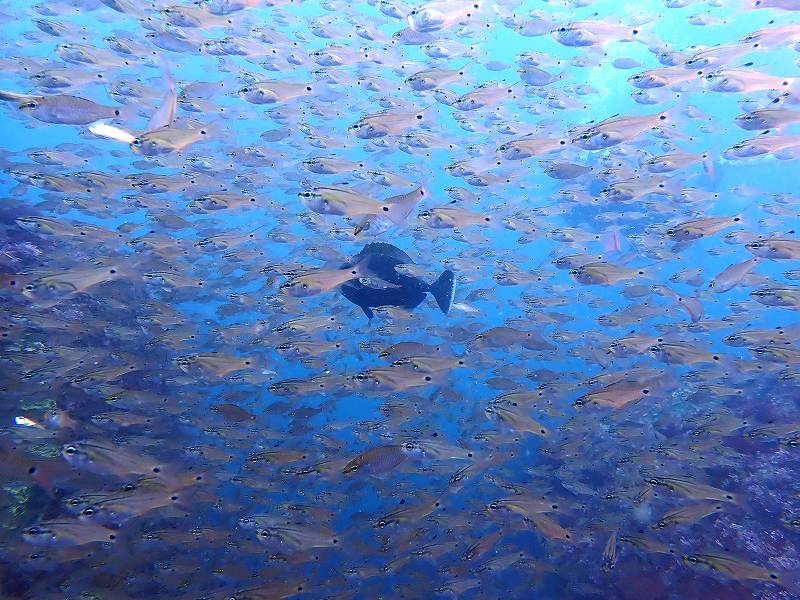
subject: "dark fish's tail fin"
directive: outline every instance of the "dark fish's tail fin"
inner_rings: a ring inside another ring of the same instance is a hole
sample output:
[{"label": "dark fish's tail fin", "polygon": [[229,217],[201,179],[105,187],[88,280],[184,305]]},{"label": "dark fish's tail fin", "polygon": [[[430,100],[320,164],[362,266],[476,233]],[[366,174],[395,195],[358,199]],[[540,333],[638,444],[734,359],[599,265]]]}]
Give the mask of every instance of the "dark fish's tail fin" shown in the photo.
[{"label": "dark fish's tail fin", "polygon": [[456,285],[455,278],[453,271],[445,270],[435,283],[430,287],[430,291],[443,313],[447,314],[451,307],[454,298]]}]

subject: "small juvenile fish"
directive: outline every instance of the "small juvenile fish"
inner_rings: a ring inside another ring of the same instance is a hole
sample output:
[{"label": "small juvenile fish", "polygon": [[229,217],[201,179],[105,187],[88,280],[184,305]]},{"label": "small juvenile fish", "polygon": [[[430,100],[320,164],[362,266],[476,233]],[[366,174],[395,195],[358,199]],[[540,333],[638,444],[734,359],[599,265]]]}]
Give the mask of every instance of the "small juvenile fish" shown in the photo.
[{"label": "small juvenile fish", "polygon": [[768,306],[774,306],[790,308],[800,308],[800,287],[776,287],[763,288],[753,291],[750,295],[755,301]]},{"label": "small juvenile fish", "polygon": [[685,221],[666,230],[666,235],[675,242],[684,242],[696,240],[712,235],[741,221],[739,214],[731,217],[708,217]]},{"label": "small juvenile fish", "polygon": [[337,270],[318,270],[300,275],[281,285],[280,292],[295,297],[307,297],[331,290],[351,280],[368,276],[369,272],[365,268],[361,262],[351,267]]},{"label": "small juvenile fish", "polygon": [[445,228],[463,228],[472,225],[488,225],[492,220],[490,216],[465,209],[457,207],[436,207],[419,212],[418,219],[430,227],[438,229]]},{"label": "small juvenile fish", "polygon": [[238,93],[244,99],[253,104],[273,104],[287,102],[299,98],[311,95],[314,91],[314,87],[308,83],[297,83],[281,80],[266,80],[249,84],[239,89]]},{"label": "small juvenile fish", "polygon": [[335,546],[339,543],[333,531],[325,525],[300,522],[272,523],[257,530],[257,537],[262,543],[277,542],[287,543],[301,549],[310,548],[322,548]]},{"label": "small juvenile fish", "polygon": [[78,546],[96,542],[114,542],[117,537],[116,531],[96,524],[75,519],[64,519],[42,522],[27,529],[23,533],[23,539],[29,543],[42,546],[62,545],[69,546]]},{"label": "small juvenile fish", "polygon": [[711,553],[703,554],[696,553],[683,555],[683,563],[693,567],[705,568],[734,580],[779,581],[778,575],[774,572],[749,562],[726,555]]},{"label": "small juvenile fish", "polygon": [[428,3],[409,11],[407,18],[409,27],[413,30],[419,32],[433,32],[448,28],[462,21],[467,20],[479,9],[479,5],[472,0],[460,0],[456,1],[448,0],[447,2],[437,1]]},{"label": "small juvenile fish", "polygon": [[722,293],[730,290],[740,284],[743,279],[760,261],[760,257],[755,257],[746,261],[732,264],[721,272],[709,283],[708,287],[715,293]]},{"label": "small juvenile fish", "polygon": [[513,87],[500,83],[490,82],[480,86],[469,92],[459,97],[453,102],[452,106],[460,111],[470,111],[494,105],[504,98],[511,97],[514,91]]},{"label": "small juvenile fish", "polygon": [[639,29],[635,27],[627,27],[621,24],[610,23],[602,21],[586,20],[568,23],[552,30],[551,34],[553,38],[564,46],[577,48],[591,46],[602,46],[613,41],[628,41],[635,40],[640,33]]},{"label": "small juvenile fish", "polygon": [[110,474],[121,476],[132,474],[149,475],[161,472],[160,463],[139,452],[134,452],[121,447],[104,443],[88,441],[78,441],[63,445],[62,456],[71,464],[77,468],[100,474]]},{"label": "small juvenile fish", "polygon": [[705,75],[705,79],[710,89],[717,92],[732,93],[748,93],[763,90],[778,90],[792,86],[797,82],[797,78],[788,78],[778,77],[750,70],[724,69]]},{"label": "small juvenile fish", "polygon": [[0,99],[11,100],[19,102],[18,107],[21,111],[40,121],[48,123],[78,125],[88,124],[99,120],[116,118],[122,116],[122,109],[113,107],[105,106],[84,98],[68,95],[36,96],[27,96],[0,92]]},{"label": "small juvenile fish", "polygon": [[694,500],[714,500],[736,503],[736,496],[730,492],[704,484],[689,478],[674,476],[655,476],[647,479],[648,483],[655,486],[663,486]]},{"label": "small juvenile fish", "polygon": [[405,82],[410,88],[416,91],[425,91],[440,88],[446,84],[456,80],[460,77],[464,75],[464,67],[457,69],[429,69],[417,72],[406,79]]},{"label": "small juvenile fish", "polygon": [[578,135],[572,139],[573,143],[586,150],[594,151],[608,148],[634,138],[640,134],[659,125],[668,120],[667,112],[662,112],[651,115],[611,117],[585,129]]},{"label": "small juvenile fish", "polygon": [[664,528],[675,525],[692,524],[697,522],[707,517],[718,513],[724,511],[724,505],[717,503],[702,503],[700,504],[690,505],[664,514],[653,526],[654,529]]},{"label": "small juvenile fish", "polygon": [[795,260],[800,259],[800,240],[789,238],[769,238],[755,241],[745,244],[746,249],[758,257],[776,260]]},{"label": "small juvenile fish", "polygon": [[617,545],[618,533],[615,528],[611,533],[604,548],[602,556],[602,569],[606,572],[613,570],[616,564],[617,556]]},{"label": "small juvenile fish", "polygon": [[365,451],[346,464],[342,471],[345,475],[355,473],[369,475],[378,475],[390,472],[409,458],[403,446],[399,445],[388,445],[375,447]]},{"label": "small juvenile fish", "polygon": [[571,541],[571,532],[563,527],[553,519],[543,514],[534,514],[528,518],[538,531],[548,539],[563,541]]},{"label": "small juvenile fish", "polygon": [[519,411],[512,408],[501,403],[492,403],[484,410],[489,418],[495,418],[501,422],[515,430],[530,433],[544,437],[549,435],[548,430],[540,423]]},{"label": "small juvenile fish", "polygon": [[763,131],[767,129],[779,129],[785,127],[790,124],[800,122],[800,111],[784,108],[773,108],[771,109],[761,109],[746,113],[735,117],[734,122],[743,129],[750,131]]},{"label": "small juvenile fish", "polygon": [[640,268],[631,268],[623,267],[602,261],[596,261],[581,265],[571,270],[569,274],[578,282],[584,285],[614,285],[624,281],[641,277],[646,276],[646,271]]}]

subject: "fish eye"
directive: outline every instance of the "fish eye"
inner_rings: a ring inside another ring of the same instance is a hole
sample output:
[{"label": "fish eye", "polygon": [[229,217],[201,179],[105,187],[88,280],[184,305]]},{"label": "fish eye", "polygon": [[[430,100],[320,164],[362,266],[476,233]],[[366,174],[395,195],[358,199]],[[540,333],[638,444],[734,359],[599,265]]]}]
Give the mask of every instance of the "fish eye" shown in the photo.
[{"label": "fish eye", "polygon": [[670,236],[675,234],[675,230],[673,229],[668,229],[666,232],[667,235],[671,235]]},{"label": "fish eye", "polygon": [[77,453],[78,449],[74,446],[67,446],[64,450],[65,454],[69,455],[73,455]]},{"label": "fish eye", "polygon": [[749,245],[749,247],[753,249],[757,249],[761,247],[762,245],[761,243],[757,242],[751,242]]},{"label": "fish eye", "polygon": [[37,535],[41,533],[42,532],[41,528],[35,526],[28,529],[27,532],[30,535]]},{"label": "fish eye", "polygon": [[693,564],[696,564],[698,561],[696,557],[692,555],[690,555],[686,557],[686,559],[687,561]]},{"label": "fish eye", "polygon": [[87,507],[82,513],[82,515],[86,516],[90,516],[94,515],[95,511],[93,508],[89,507]]},{"label": "fish eye", "polygon": [[242,87],[244,88],[241,88],[240,93],[248,93],[251,91],[250,88],[246,87]]},{"label": "fish eye", "polygon": [[143,142],[142,142],[141,138],[136,138],[130,143],[134,146],[141,146]]},{"label": "fish eye", "polygon": [[660,351],[660,347],[656,345],[650,347],[650,352],[658,352]]},{"label": "fish eye", "polygon": [[566,27],[563,27],[559,28],[559,31],[562,32],[566,32],[567,30],[567,28]]}]

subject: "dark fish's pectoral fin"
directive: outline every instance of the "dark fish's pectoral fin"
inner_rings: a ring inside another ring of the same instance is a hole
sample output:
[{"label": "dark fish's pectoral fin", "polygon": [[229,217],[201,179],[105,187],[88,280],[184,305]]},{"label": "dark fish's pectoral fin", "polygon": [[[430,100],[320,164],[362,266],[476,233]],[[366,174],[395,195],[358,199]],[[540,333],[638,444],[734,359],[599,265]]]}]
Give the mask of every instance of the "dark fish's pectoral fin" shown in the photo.
[{"label": "dark fish's pectoral fin", "polygon": [[445,270],[435,283],[431,285],[429,290],[434,297],[438,305],[444,314],[448,314],[454,300],[456,284],[455,277],[452,271]]},{"label": "dark fish's pectoral fin", "polygon": [[364,291],[362,287],[357,288],[352,285],[344,284],[341,288],[342,295],[354,304],[360,307],[365,314],[370,320],[374,317],[374,313],[369,306],[363,303],[364,301],[363,293]]}]

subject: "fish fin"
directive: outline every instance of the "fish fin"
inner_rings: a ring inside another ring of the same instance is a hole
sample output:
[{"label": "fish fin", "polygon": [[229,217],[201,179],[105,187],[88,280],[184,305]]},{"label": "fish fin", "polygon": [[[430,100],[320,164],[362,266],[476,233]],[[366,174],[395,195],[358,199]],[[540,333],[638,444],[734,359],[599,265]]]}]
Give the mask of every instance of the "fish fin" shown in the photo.
[{"label": "fish fin", "polygon": [[359,305],[362,310],[366,316],[367,316],[370,321],[374,318],[374,313],[371,308],[365,305]]},{"label": "fish fin", "polygon": [[355,226],[353,234],[356,238],[364,231],[369,228],[371,222],[375,215],[365,215],[363,219]]},{"label": "fish fin", "polygon": [[135,136],[129,132],[120,128],[108,124],[102,121],[97,121],[88,128],[90,132],[98,136],[104,137],[129,144],[135,140]]},{"label": "fish fin", "polygon": [[445,270],[429,290],[434,297],[438,305],[444,314],[448,313],[452,305],[455,296],[456,282],[453,272],[449,270]]},{"label": "fish fin", "polygon": [[24,103],[36,100],[42,98],[42,96],[35,95],[23,94],[13,92],[5,91],[0,90],[0,100],[12,101],[13,102]]},{"label": "fish fin", "polygon": [[383,208],[385,216],[396,226],[401,226],[405,225],[409,216],[421,201],[427,194],[426,188],[422,184],[420,187],[408,193],[395,196],[386,200]]},{"label": "fish fin", "polygon": [[177,102],[177,98],[176,85],[171,75],[166,63],[162,58],[162,63],[163,75],[166,86],[166,92],[159,105],[149,119],[146,130],[151,131],[165,127],[169,127],[173,124],[175,117]]}]

